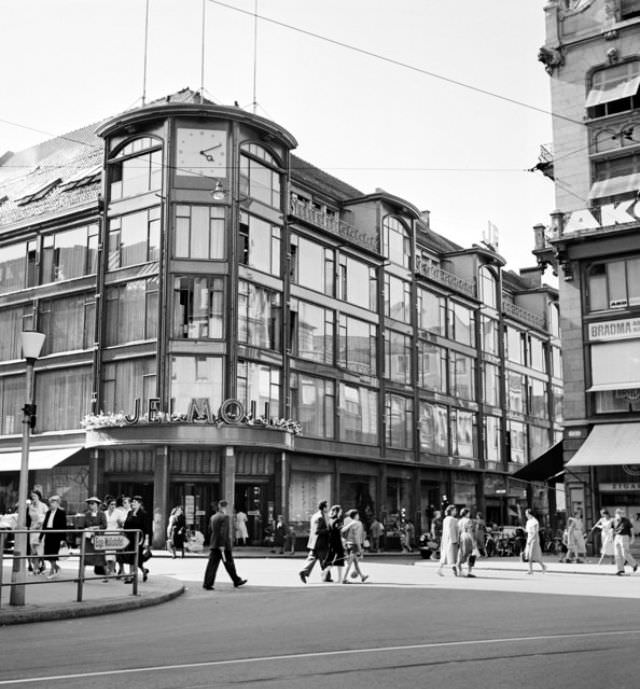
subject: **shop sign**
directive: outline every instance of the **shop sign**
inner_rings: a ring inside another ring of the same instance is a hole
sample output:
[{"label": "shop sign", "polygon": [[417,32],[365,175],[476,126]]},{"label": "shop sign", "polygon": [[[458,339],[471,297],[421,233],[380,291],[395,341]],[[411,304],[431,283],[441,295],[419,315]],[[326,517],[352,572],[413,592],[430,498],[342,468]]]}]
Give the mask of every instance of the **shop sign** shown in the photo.
[{"label": "shop sign", "polygon": [[611,321],[604,321],[588,324],[588,336],[590,341],[603,341],[620,340],[636,338],[640,338],[640,318],[630,318]]},{"label": "shop sign", "polygon": [[640,482],[617,482],[613,483],[599,483],[599,490],[602,492],[640,492]]},{"label": "shop sign", "polygon": [[102,535],[95,535],[93,539],[93,545],[95,550],[122,550],[128,545],[129,541],[128,537],[123,534],[106,534]]},{"label": "shop sign", "polygon": [[614,203],[606,204],[598,208],[587,208],[578,210],[565,214],[562,229],[562,236],[583,230],[599,229],[620,224],[637,223],[640,219],[640,200],[633,199]]}]

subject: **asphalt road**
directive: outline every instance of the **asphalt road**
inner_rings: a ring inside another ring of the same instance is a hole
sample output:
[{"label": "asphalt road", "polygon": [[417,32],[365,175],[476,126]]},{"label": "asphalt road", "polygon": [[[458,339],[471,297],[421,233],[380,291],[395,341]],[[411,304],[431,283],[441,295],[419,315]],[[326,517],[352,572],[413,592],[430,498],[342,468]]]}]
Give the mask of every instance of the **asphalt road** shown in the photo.
[{"label": "asphalt road", "polygon": [[455,689],[597,688],[636,689],[640,684],[640,601],[622,598],[522,593],[460,588],[460,580],[437,579],[444,588],[413,585],[258,586],[233,589],[222,574],[214,592],[206,592],[194,581],[185,596],[159,607],[107,616],[2,628],[0,632],[0,687],[46,685],[48,689],[105,688],[109,687],[187,689],[226,687],[258,687],[262,689],[314,689],[440,687]]}]

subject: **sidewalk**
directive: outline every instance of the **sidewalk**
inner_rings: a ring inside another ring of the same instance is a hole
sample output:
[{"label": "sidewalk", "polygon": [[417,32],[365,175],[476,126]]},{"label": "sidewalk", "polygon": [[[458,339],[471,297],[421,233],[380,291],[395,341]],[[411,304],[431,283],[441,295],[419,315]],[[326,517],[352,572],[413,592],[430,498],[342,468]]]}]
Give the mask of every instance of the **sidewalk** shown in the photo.
[{"label": "sidewalk", "polygon": [[[62,571],[59,579],[51,581],[42,576],[29,576],[27,581],[40,583],[25,586],[25,606],[13,606],[9,605],[11,587],[3,585],[0,594],[0,625],[28,623],[98,615],[141,608],[166,602],[184,593],[185,589],[184,584],[170,577],[150,576],[148,583],[138,583],[138,596],[132,596],[132,585],[126,585],[120,580],[112,579],[105,583],[101,579],[86,581],[83,588],[83,602],[77,602],[77,584],[74,579],[77,575],[77,560],[61,563]],[[7,584],[11,582],[11,565],[4,565],[2,583]],[[86,568],[89,575],[90,568]]]}]

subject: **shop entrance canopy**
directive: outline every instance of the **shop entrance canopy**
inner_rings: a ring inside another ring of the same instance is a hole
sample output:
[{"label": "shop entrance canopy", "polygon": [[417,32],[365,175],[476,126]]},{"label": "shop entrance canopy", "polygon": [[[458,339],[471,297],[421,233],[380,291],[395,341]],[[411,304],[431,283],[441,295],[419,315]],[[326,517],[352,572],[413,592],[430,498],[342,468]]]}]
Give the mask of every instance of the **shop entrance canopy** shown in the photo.
[{"label": "shop entrance canopy", "polygon": [[545,452],[534,460],[514,473],[513,476],[526,481],[538,481],[543,482],[555,477],[563,471],[563,442],[559,441]]},{"label": "shop entrance canopy", "polygon": [[640,423],[624,423],[622,424],[599,424],[594,427],[572,459],[567,463],[566,467],[626,465],[640,464]]},{"label": "shop entrance canopy", "polygon": [[[82,449],[83,446],[72,446],[72,447],[31,450],[29,453],[29,459],[28,466],[29,470],[43,470],[52,468]],[[20,471],[21,461],[21,451],[0,453],[0,472],[15,471]]]}]

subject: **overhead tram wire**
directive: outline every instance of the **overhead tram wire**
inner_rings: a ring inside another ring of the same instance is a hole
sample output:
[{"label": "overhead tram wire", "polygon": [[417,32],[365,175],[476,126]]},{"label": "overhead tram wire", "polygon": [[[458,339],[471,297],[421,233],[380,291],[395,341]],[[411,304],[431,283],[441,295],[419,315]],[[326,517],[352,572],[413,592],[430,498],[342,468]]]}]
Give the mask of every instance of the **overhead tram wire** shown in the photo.
[{"label": "overhead tram wire", "polygon": [[258,18],[264,21],[302,34],[385,62],[406,69],[485,95],[559,119],[581,126],[585,126],[584,122],[545,109],[483,88],[442,75],[366,49],[362,48],[283,22],[233,6],[219,0],[207,0],[211,3],[245,15]]}]

